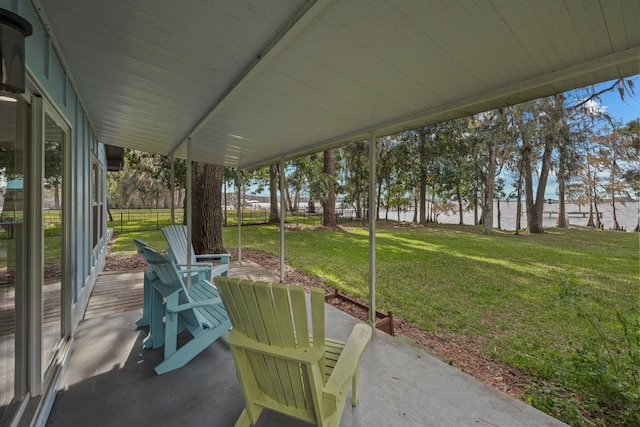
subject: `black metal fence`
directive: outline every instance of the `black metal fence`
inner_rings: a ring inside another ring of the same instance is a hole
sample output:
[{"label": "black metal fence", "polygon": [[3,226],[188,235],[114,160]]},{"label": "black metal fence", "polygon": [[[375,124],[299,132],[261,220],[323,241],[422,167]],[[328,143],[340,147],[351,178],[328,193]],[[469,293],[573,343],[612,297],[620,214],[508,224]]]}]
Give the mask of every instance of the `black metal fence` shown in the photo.
[{"label": "black metal fence", "polygon": [[[113,211],[107,221],[107,226],[117,232],[159,230],[164,227],[171,224],[171,210],[139,209]],[[321,211],[311,212],[305,209],[301,209],[295,212],[285,212],[285,222],[290,223],[312,225],[319,225],[321,221]],[[263,208],[256,209],[242,209],[241,214],[241,225],[247,225],[263,224],[269,221],[269,209]],[[353,220],[355,216],[354,209],[337,209],[336,214],[337,222],[343,222]],[[228,209],[222,213],[226,226],[236,226],[238,222],[236,209]],[[175,224],[183,223],[183,213],[181,209],[175,211]]]}]

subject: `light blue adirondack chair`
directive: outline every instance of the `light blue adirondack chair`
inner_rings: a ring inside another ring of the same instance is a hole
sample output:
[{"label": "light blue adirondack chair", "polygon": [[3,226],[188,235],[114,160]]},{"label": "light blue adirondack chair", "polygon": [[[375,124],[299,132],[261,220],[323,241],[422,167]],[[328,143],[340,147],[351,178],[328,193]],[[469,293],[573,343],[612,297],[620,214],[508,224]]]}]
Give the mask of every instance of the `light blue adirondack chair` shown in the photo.
[{"label": "light blue adirondack chair", "polygon": [[[153,290],[151,310],[150,333],[153,338],[154,349],[160,341],[164,344],[164,361],[154,368],[158,375],[182,367],[231,328],[230,320],[216,288],[211,282],[203,279],[193,283],[188,289],[183,278],[184,274],[190,274],[191,270],[178,270],[174,262],[147,246],[140,248],[145,255],[147,262],[157,277],[157,280],[149,280]],[[177,336],[185,329],[189,331],[191,338],[178,349],[177,345]],[[165,311],[162,310],[162,299],[165,303]],[[162,317],[166,319],[163,329]]]},{"label": "light blue adirondack chair", "polygon": [[[184,225],[171,225],[162,229],[163,234],[169,245],[169,256],[181,269],[186,268],[188,259],[188,245],[192,244],[188,241],[187,234],[187,227]],[[211,281],[214,276],[222,276],[226,277],[228,275],[230,254],[206,254],[196,255],[191,245],[191,268],[198,267],[206,267],[209,269],[205,274],[205,279]],[[210,262],[202,262],[201,259],[216,259],[220,260],[220,264],[214,264]],[[199,279],[203,278],[200,274]]]},{"label": "light blue adirondack chair", "polygon": [[[148,326],[150,325],[151,317],[152,287],[150,282],[153,280],[157,280],[157,276],[153,270],[149,267],[147,267],[144,272],[143,300],[142,317],[135,322],[138,327]],[[147,262],[146,255],[142,249],[149,246],[145,241],[138,239],[133,239],[133,241],[136,246],[138,254]]]},{"label": "light blue adirondack chair", "polygon": [[[159,279],[151,267],[147,267],[144,273],[143,302],[142,317],[135,322],[138,327],[150,326],[151,322],[151,315],[153,303],[153,287],[151,286],[151,282]],[[145,339],[144,344],[146,348],[156,348],[162,345],[162,340],[161,336],[156,335],[154,344],[150,341],[153,335],[151,330],[149,336]],[[133,239],[133,241],[136,246],[138,254],[147,262],[146,253],[141,249],[149,246],[147,242],[139,239]],[[206,277],[206,273],[210,273],[210,265],[199,266],[193,265],[192,270],[198,273],[201,279]],[[164,305],[162,308],[162,313],[164,313]]]}]

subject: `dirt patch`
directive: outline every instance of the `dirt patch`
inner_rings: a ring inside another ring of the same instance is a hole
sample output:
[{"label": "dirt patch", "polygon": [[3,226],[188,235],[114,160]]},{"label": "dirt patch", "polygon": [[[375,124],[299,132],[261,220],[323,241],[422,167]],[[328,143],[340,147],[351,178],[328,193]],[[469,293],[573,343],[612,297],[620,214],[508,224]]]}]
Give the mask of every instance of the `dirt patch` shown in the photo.
[{"label": "dirt patch", "polygon": [[[452,340],[447,340],[435,334],[424,331],[394,314],[394,329],[397,336],[401,335],[408,337],[411,341],[437,357],[473,376],[479,380],[514,397],[521,399],[525,398],[524,385],[532,381],[523,372],[506,364],[492,361],[484,357],[475,348],[473,338],[461,335]],[[327,295],[333,295],[335,290],[325,284],[319,279],[297,270],[285,262],[285,272],[288,283],[303,286],[307,289],[312,286],[324,289]],[[146,263],[139,256],[123,257],[114,256],[109,249],[106,259],[105,270],[110,271],[126,270],[145,267]],[[254,262],[266,268],[279,275],[280,262],[277,256],[253,250],[242,249],[242,258]],[[345,312],[363,321],[368,321],[368,315],[367,311],[346,301],[336,298],[332,298],[327,302]],[[228,249],[229,253],[237,260],[237,249]],[[363,304],[368,304],[364,299],[352,297]]]}]

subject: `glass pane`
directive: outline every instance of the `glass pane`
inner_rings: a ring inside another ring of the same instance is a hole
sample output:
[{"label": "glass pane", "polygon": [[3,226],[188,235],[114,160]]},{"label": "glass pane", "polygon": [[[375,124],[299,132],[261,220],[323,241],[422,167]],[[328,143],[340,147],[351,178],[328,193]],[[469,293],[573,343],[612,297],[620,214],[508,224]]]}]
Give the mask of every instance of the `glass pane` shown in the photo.
[{"label": "glass pane", "polygon": [[54,357],[63,337],[61,304],[62,300],[61,290],[62,272],[62,208],[63,186],[62,178],[63,174],[63,147],[66,135],[63,130],[49,116],[45,115],[44,170],[43,208],[44,248],[44,285],[42,289],[44,310],[43,315],[43,366],[45,370]]},{"label": "glass pane", "polygon": [[16,372],[16,361],[15,357],[16,337],[16,288],[23,285],[17,283],[16,252],[17,242],[22,237],[23,199],[23,172],[22,165],[25,140],[23,131],[24,125],[20,119],[19,111],[23,113],[26,106],[22,101],[13,103],[0,101],[0,419],[14,399]]}]

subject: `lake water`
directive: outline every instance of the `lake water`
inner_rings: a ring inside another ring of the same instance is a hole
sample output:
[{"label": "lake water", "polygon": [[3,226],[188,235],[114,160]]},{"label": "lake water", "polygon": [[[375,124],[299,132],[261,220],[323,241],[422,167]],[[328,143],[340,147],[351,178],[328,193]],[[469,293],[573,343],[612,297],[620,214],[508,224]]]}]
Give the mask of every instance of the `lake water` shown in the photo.
[{"label": "lake water", "polygon": [[[636,226],[638,222],[638,202],[630,202],[624,204],[616,203],[616,216],[619,225],[627,231],[632,231]],[[512,201],[508,202],[500,201],[501,219],[501,228],[505,230],[515,230],[516,218],[516,202]],[[571,204],[566,204],[565,212],[581,212],[585,213],[585,217],[574,215],[569,216],[569,225],[585,226],[588,220],[588,207]],[[547,228],[555,227],[558,217],[558,203],[544,204],[543,226]],[[613,219],[612,206],[609,204],[598,205],[598,211],[602,214],[601,221],[605,229],[611,229],[613,226]],[[456,224],[459,222],[459,215],[457,214],[438,215],[438,222]],[[473,211],[463,213],[463,220],[465,224],[473,224],[474,220]],[[409,221],[413,219],[413,212],[408,212],[403,215],[401,212],[401,220]],[[496,229],[498,224],[497,217],[497,203],[494,203],[494,226]],[[389,211],[389,219],[398,220],[397,212]],[[523,213],[521,220],[521,226],[526,228],[526,213]],[[381,213],[381,219],[385,214]],[[551,216],[548,212],[552,212]]]},{"label": "lake water", "polygon": [[[616,214],[619,225],[626,231],[632,231],[638,223],[638,202],[616,203]],[[516,202],[500,201],[501,213],[501,230],[515,230],[516,208]],[[584,212],[586,217],[569,215],[569,225],[585,226],[588,220],[588,207],[568,203],[565,208],[566,212]],[[543,226],[547,228],[555,227],[558,217],[558,203],[546,203],[543,209]],[[611,229],[613,225],[613,219],[612,208],[610,204],[600,204],[597,208],[602,215],[601,221],[605,229]],[[440,214],[437,219],[438,223],[457,224],[459,220],[459,214]],[[410,222],[413,218],[413,211],[400,212],[400,221]],[[474,221],[473,211],[463,213],[464,224],[472,225]],[[347,216],[353,216],[353,210],[341,210],[338,203],[336,207],[337,212],[342,212]],[[398,211],[389,211],[388,220],[398,220]],[[255,208],[262,209],[269,209],[269,203],[255,203]],[[497,201],[494,205],[494,228],[497,228]],[[526,213],[522,213],[521,226],[526,228]],[[300,202],[300,209],[306,209],[306,202]],[[380,218],[385,219],[385,211],[380,211]],[[320,204],[316,203],[317,213],[321,212]],[[548,212],[552,212],[551,216]]]}]

